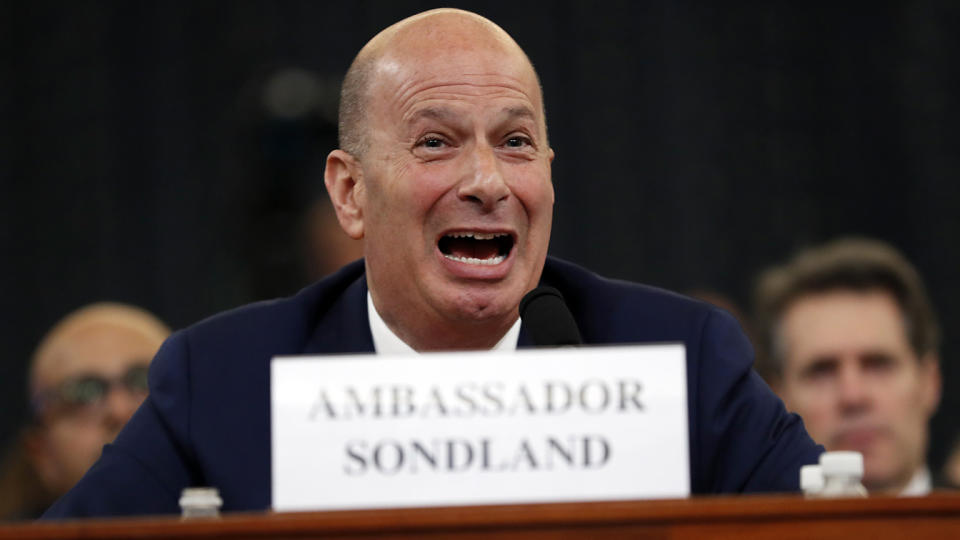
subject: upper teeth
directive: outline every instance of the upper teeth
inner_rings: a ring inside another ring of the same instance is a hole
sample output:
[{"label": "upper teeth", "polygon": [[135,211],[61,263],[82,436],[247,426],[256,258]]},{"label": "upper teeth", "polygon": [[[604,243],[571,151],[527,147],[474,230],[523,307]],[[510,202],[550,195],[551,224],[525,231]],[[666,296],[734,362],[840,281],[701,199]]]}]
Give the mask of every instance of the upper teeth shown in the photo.
[{"label": "upper teeth", "polygon": [[455,238],[472,238],[478,240],[489,240],[500,237],[507,236],[507,234],[503,233],[486,233],[464,232],[450,233],[449,236]]}]

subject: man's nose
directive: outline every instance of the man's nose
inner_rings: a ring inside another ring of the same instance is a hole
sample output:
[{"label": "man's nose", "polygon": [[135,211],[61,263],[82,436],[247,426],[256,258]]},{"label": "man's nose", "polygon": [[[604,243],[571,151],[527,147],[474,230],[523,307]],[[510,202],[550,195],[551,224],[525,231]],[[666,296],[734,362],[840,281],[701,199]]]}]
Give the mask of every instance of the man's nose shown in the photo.
[{"label": "man's nose", "polygon": [[126,389],[115,386],[106,394],[104,404],[105,410],[104,414],[106,423],[118,430],[127,422],[142,402],[142,397],[134,394]]},{"label": "man's nose", "polygon": [[842,367],[839,374],[838,383],[838,396],[842,408],[850,412],[858,411],[867,407],[869,403],[869,389],[867,388],[863,374],[857,365],[853,364]]},{"label": "man's nose", "polygon": [[494,148],[485,143],[479,143],[474,150],[469,161],[469,166],[458,189],[458,196],[463,200],[476,202],[487,212],[494,210],[497,203],[509,197],[511,192],[506,182],[501,169],[501,164],[498,159]]}]

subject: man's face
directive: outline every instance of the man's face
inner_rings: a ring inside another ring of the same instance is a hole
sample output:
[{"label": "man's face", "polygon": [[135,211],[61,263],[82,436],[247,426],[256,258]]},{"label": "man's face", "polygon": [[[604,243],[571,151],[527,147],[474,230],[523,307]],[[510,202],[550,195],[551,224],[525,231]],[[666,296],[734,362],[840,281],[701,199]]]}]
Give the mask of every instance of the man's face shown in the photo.
[{"label": "man's face", "polygon": [[148,365],[163,338],[145,335],[141,330],[124,325],[104,321],[91,323],[70,331],[49,352],[38,374],[34,394],[41,398],[39,424],[29,446],[35,467],[46,486],[52,493],[63,493],[78,481],[99,456],[104,445],[112,441],[146,396],[144,368]]},{"label": "man's face", "polygon": [[545,258],[550,234],[554,195],[551,180],[552,150],[548,147],[540,93],[532,69],[523,57],[492,48],[445,50],[433,47],[381,58],[367,111],[369,150],[362,159],[363,179],[357,197],[363,209],[363,229],[370,284],[376,306],[389,324],[391,318],[419,318],[436,321],[436,328],[496,322],[499,328],[515,321],[517,305],[524,294],[537,285]]},{"label": "man's face", "polygon": [[781,393],[788,408],[801,415],[811,436],[829,450],[855,450],[863,453],[865,462],[864,484],[871,490],[901,489],[924,461],[928,434],[927,424],[939,401],[939,374],[935,358],[919,359],[909,344],[902,312],[894,299],[885,292],[836,291],[802,297],[787,308],[782,320],[781,334],[785,355]]}]

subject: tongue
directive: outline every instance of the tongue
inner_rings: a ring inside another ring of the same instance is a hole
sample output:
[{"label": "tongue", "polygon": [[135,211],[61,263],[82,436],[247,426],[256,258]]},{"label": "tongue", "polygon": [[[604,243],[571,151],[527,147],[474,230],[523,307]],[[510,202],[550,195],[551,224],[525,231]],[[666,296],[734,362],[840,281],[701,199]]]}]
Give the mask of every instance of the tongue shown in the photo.
[{"label": "tongue", "polygon": [[450,254],[462,258],[488,259],[497,256],[499,250],[497,242],[493,240],[478,240],[466,238],[453,238],[449,243]]}]

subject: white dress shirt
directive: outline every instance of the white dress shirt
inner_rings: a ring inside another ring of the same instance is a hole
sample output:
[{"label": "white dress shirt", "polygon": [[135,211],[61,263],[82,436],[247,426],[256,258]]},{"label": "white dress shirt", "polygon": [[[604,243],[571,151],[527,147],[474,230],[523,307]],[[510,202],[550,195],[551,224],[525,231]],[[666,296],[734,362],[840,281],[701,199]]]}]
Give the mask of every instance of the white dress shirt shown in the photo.
[{"label": "white dress shirt", "polygon": [[913,475],[913,476],[905,488],[900,492],[899,496],[903,497],[924,496],[930,494],[932,490],[932,478],[929,470],[925,465]]}]

